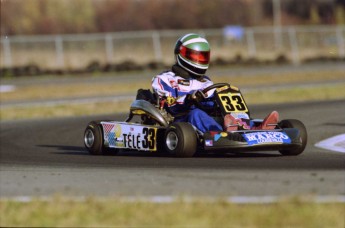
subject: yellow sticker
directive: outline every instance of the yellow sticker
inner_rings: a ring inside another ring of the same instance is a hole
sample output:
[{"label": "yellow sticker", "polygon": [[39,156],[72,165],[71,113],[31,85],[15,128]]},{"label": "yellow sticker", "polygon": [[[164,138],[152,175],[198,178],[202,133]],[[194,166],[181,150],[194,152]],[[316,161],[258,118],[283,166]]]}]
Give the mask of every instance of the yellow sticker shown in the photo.
[{"label": "yellow sticker", "polygon": [[120,138],[122,133],[121,125],[115,125],[114,130],[115,136],[116,138]]},{"label": "yellow sticker", "polygon": [[136,115],[141,115],[146,114],[146,112],[142,110],[133,110],[132,113]]},{"label": "yellow sticker", "polygon": [[218,93],[227,89],[228,89],[228,86],[224,86],[222,87],[216,89],[216,90]]},{"label": "yellow sticker", "polygon": [[230,85],[231,89],[238,91],[239,91],[239,88],[231,85],[231,87]]},{"label": "yellow sticker", "polygon": [[219,134],[223,137],[227,137],[229,135],[225,132],[222,132]]},{"label": "yellow sticker", "polygon": [[176,98],[175,98],[171,96],[170,96],[166,98],[166,101],[168,105],[172,105],[176,103]]}]

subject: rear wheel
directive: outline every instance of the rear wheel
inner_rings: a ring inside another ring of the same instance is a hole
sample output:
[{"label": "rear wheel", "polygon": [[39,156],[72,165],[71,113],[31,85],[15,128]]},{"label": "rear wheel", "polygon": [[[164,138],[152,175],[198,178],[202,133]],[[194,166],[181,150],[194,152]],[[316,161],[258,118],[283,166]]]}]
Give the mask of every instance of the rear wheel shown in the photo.
[{"label": "rear wheel", "polygon": [[167,151],[169,154],[174,155],[177,157],[191,157],[195,154],[197,147],[197,137],[194,129],[192,125],[188,123],[182,122],[177,122],[179,123],[174,123],[167,128],[164,139],[165,151]]},{"label": "rear wheel", "polygon": [[116,154],[117,150],[116,149],[108,148],[103,146],[103,131],[100,122],[96,121],[91,121],[93,122],[90,122],[85,130],[84,135],[84,144],[89,153],[93,155],[107,155]]},{"label": "rear wheel", "polygon": [[285,150],[281,150],[279,151],[282,155],[289,156],[293,156],[301,154],[304,150],[306,146],[307,142],[307,131],[305,126],[301,121],[294,119],[289,119],[285,120],[282,120],[279,124],[280,127],[283,128],[295,128],[299,130],[299,135],[302,145],[298,148]]}]

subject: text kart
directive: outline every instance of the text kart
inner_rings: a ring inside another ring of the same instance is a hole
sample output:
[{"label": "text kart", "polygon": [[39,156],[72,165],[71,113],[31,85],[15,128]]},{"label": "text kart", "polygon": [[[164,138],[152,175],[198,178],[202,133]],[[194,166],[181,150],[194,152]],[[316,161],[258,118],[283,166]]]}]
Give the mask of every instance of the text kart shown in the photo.
[{"label": "text kart", "polygon": [[[227,132],[219,131],[213,131],[202,133],[190,124],[185,122],[173,122],[173,117],[163,109],[165,103],[169,98],[161,100],[149,90],[145,90],[139,89],[136,100],[131,104],[128,118],[124,121],[91,121],[86,128],[84,136],[84,143],[90,154],[97,155],[115,154],[120,150],[128,150],[149,151],[157,153],[164,153],[179,157],[192,157],[196,152],[209,151],[235,152],[256,151],[278,151],[283,155],[299,155],[304,151],[307,141],[307,132],[305,126],[301,121],[294,119],[283,120],[278,123],[273,130],[239,130]],[[231,113],[234,115],[246,115],[250,118],[250,113],[248,108],[239,89],[226,83],[217,83],[201,91],[205,95],[209,90],[214,90],[213,100],[215,105],[212,107],[203,107],[202,102],[197,102],[195,105],[205,111],[222,125],[224,115]],[[264,121],[261,119],[251,119],[252,124],[258,126]]]}]

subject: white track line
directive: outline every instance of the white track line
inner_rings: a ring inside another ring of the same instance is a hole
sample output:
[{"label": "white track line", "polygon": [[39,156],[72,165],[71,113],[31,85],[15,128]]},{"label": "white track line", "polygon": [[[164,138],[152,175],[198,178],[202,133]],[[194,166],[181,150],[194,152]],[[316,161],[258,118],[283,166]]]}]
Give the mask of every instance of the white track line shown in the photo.
[{"label": "white track line", "polygon": [[135,96],[129,95],[121,95],[119,96],[107,96],[103,97],[87,98],[79,98],[63,99],[57,100],[35,101],[26,101],[19,103],[0,104],[0,108],[4,108],[23,107],[50,107],[60,105],[81,104],[88,104],[100,102],[116,102],[129,100],[127,101],[133,101],[135,98]]},{"label": "white track line", "polygon": [[[289,199],[294,199],[294,197],[265,196],[243,196],[221,197],[188,197],[166,196],[153,196],[149,197],[97,197],[93,199],[103,201],[108,201],[112,199],[121,201],[122,202],[142,202],[164,204],[179,202],[191,203],[192,202],[209,202],[209,203],[222,201],[223,202],[231,203],[236,204],[268,204],[282,202],[289,202]],[[323,203],[345,203],[345,195],[326,195],[322,196],[296,196],[300,202]],[[0,198],[0,202],[3,201],[13,201],[17,202],[28,203],[34,201],[45,201],[49,202],[54,201],[55,197],[40,197],[22,196],[17,197],[12,197]],[[88,197],[59,197],[60,200],[71,201],[83,202],[88,200]]]},{"label": "white track line", "polygon": [[315,146],[321,148],[338,152],[345,153],[345,134],[340,134],[342,135],[339,135],[326,139],[315,144]]},{"label": "white track line", "polygon": [[16,88],[14,85],[0,85],[0,93],[13,92]]}]

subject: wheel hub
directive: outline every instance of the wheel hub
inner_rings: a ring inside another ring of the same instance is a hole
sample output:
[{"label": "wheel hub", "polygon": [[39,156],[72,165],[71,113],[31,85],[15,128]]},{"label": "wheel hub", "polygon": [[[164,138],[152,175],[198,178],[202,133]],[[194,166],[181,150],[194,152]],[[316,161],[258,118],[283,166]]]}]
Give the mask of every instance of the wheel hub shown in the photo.
[{"label": "wheel hub", "polygon": [[166,138],[166,144],[169,150],[175,150],[178,144],[178,138],[176,133],[174,132],[169,132]]},{"label": "wheel hub", "polygon": [[85,133],[84,140],[85,144],[88,148],[92,147],[93,144],[95,139],[93,132],[91,129],[88,129]]}]

